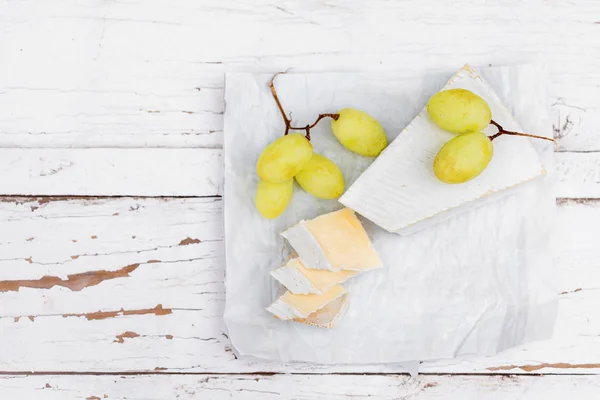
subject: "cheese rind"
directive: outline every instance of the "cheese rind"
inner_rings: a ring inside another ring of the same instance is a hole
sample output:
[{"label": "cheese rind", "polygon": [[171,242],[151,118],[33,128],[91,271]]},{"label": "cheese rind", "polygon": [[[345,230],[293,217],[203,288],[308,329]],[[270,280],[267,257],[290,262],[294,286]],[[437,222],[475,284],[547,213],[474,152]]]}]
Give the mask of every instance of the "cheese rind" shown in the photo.
[{"label": "cheese rind", "polygon": [[[429,117],[428,110],[424,108],[339,199],[341,203],[388,231],[403,234],[409,234],[430,226],[471,208],[475,203],[479,204],[490,198],[508,194],[510,189],[543,176],[546,171],[528,138],[504,135],[494,139],[494,155],[488,166],[479,176],[468,182],[453,185],[440,182],[433,173],[433,160],[443,145],[456,136],[436,126]],[[470,90],[485,99],[492,111],[494,120],[507,130],[523,132],[523,130],[489,85],[469,67],[467,65],[451,78],[443,89],[460,88]],[[482,131],[488,135],[496,133],[497,129],[490,125]],[[539,135],[544,132],[531,132]]]},{"label": "cheese rind", "polygon": [[345,314],[348,304],[348,296],[344,295],[331,302],[323,308],[311,314],[305,318],[297,318],[293,321],[323,328],[331,328],[335,327]]},{"label": "cheese rind", "polygon": [[283,320],[302,319],[307,318],[312,314],[322,309],[335,300],[348,294],[348,291],[340,285],[336,285],[325,293],[319,295],[315,294],[304,295],[298,294],[294,294],[288,291],[266,309],[278,318]]},{"label": "cheese rind", "polygon": [[302,221],[281,234],[290,242],[302,260],[306,268],[334,271],[346,270],[363,271],[380,268],[383,266],[382,262],[374,248],[363,226],[351,209],[345,208],[334,212],[322,215],[310,221]]},{"label": "cheese rind", "polygon": [[305,267],[299,258],[293,258],[282,267],[272,271],[271,275],[291,292],[295,294],[322,294],[337,284],[341,283],[352,277],[357,275],[360,271],[355,271],[341,270],[337,272],[324,270],[309,269]]},{"label": "cheese rind", "polygon": [[307,267],[315,269],[334,270],[333,266],[329,262],[320,245],[305,225],[306,221],[303,220],[282,233],[282,236],[287,239],[290,244],[301,257]]}]

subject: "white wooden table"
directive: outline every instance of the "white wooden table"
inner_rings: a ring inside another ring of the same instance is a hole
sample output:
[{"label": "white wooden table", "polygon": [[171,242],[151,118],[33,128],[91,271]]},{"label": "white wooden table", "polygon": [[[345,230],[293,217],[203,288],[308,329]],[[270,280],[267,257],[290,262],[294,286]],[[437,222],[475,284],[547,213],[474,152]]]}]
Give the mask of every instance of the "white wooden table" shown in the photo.
[{"label": "white wooden table", "polygon": [[[0,0],[0,363],[0,399],[341,399],[350,398],[413,399],[598,399],[600,389],[600,329],[600,2],[587,0],[506,1],[262,0]],[[560,305],[554,339],[513,349],[490,358],[422,364],[420,377],[411,380],[398,365],[328,366],[235,360],[221,318],[224,307],[222,201],[223,88],[225,71],[325,71],[457,68],[468,62],[476,66],[523,63],[533,61],[546,62],[551,72],[551,97],[559,172],[557,234],[560,274]]]}]

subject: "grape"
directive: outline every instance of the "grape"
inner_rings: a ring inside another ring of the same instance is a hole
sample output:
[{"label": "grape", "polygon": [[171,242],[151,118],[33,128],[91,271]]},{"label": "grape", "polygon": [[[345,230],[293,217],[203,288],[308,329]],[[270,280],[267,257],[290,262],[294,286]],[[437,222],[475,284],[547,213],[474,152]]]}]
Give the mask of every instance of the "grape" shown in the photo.
[{"label": "grape", "polygon": [[257,173],[262,180],[274,183],[281,183],[292,179],[304,166],[311,158],[313,153],[312,146],[308,139],[300,133],[293,133],[281,137],[271,143],[264,149],[259,158],[256,167]]},{"label": "grape", "polygon": [[436,156],[433,164],[434,172],[438,179],[446,183],[453,184],[465,182],[478,176],[487,166],[491,160],[493,155],[493,146],[491,141],[483,132],[474,132],[457,136],[446,143],[441,149]]},{"label": "grape", "polygon": [[261,180],[257,186],[255,200],[257,210],[266,218],[273,219],[279,216],[285,210],[291,199],[293,191],[293,179],[290,179],[281,183],[273,183]]},{"label": "grape", "polygon": [[295,176],[296,182],[306,191],[316,197],[322,199],[334,199],[340,196],[344,190],[344,178],[342,172],[335,163],[323,156],[314,153],[311,159],[300,173]]},{"label": "grape", "polygon": [[439,127],[447,131],[460,134],[479,131],[490,124],[492,116],[490,108],[484,99],[470,91],[463,89],[451,89],[439,92],[430,98],[427,104],[427,110],[432,121]]},{"label": "grape", "polygon": [[378,121],[365,112],[356,109],[346,108],[338,111],[339,117],[331,122],[331,128],[335,137],[339,140],[341,144],[349,150],[364,156],[372,157],[378,156],[387,145],[387,138],[384,130]]}]

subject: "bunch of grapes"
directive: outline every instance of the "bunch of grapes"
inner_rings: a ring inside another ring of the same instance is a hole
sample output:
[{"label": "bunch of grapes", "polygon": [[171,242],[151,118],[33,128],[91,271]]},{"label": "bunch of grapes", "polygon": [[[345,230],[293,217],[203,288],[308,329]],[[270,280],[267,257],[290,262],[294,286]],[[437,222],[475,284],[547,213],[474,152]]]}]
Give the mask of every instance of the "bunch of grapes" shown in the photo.
[{"label": "bunch of grapes", "polygon": [[[427,110],[432,121],[440,128],[459,135],[446,143],[440,150],[434,159],[433,168],[436,177],[443,182],[450,184],[464,183],[476,177],[484,171],[493,157],[493,148],[492,141],[503,134],[529,137],[553,141],[553,139],[540,136],[504,130],[501,125],[492,120],[491,109],[485,100],[471,91],[464,89],[451,89],[439,92],[430,98],[427,104]],[[490,137],[480,131],[490,124],[495,125],[498,129],[498,133]]]},{"label": "bunch of grapes", "polygon": [[[373,157],[379,155],[387,145],[387,137],[381,125],[367,113],[356,109],[346,108],[335,114],[320,114],[314,124],[303,127],[293,127],[278,98],[274,85],[275,74],[270,84],[271,91],[285,124],[285,134],[271,143],[261,153],[256,166],[256,170],[260,180],[257,187],[255,201],[258,211],[266,218],[272,219],[278,217],[285,210],[292,198],[294,180],[307,192],[320,199],[336,199],[344,192],[344,178],[340,169],[334,162],[323,156],[314,152],[310,139],[310,131],[322,118],[332,118],[331,128],[334,135],[344,147],[351,151],[364,156]],[[290,130],[303,130],[306,134],[290,133]]]}]

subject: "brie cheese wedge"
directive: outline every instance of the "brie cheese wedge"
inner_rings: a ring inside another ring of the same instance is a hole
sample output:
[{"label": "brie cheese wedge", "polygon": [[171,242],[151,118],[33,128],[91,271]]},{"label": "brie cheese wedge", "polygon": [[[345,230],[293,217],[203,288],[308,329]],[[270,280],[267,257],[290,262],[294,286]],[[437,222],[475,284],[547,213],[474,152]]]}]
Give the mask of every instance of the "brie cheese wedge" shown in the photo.
[{"label": "brie cheese wedge", "polygon": [[[456,135],[436,126],[430,119],[425,107],[343,195],[339,201],[387,231],[403,234],[409,234],[437,223],[468,209],[493,195],[507,194],[509,189],[543,176],[545,171],[541,162],[529,139],[524,137],[503,135],[493,141],[494,155],[487,168],[477,177],[465,183],[452,185],[438,181],[433,171],[433,160],[443,145]],[[491,108],[493,119],[507,130],[524,132],[488,84],[466,65],[452,77],[443,89],[461,88],[469,90],[484,98]],[[498,131],[491,124],[482,131],[489,136]],[[530,132],[539,135],[544,132]]]},{"label": "brie cheese wedge", "polygon": [[322,215],[310,221],[301,221],[282,233],[297,253],[306,268],[333,271],[347,270],[356,271],[364,271],[382,267],[382,263],[361,223],[352,210],[345,208],[338,211]]},{"label": "brie cheese wedge", "polygon": [[274,316],[282,320],[291,320],[304,319],[308,318],[315,321],[315,316],[310,315],[323,309],[331,303],[340,298],[348,296],[348,291],[340,285],[336,285],[326,292],[320,295],[314,294],[305,295],[295,294],[288,291],[267,308]]},{"label": "brie cheese wedge", "polygon": [[291,292],[294,294],[321,294],[326,292],[335,285],[343,282],[359,273],[359,271],[341,270],[336,272],[325,270],[307,269],[299,258],[294,258],[289,261],[284,266],[272,271],[271,275]]},{"label": "brie cheese wedge", "polygon": [[323,328],[333,328],[342,317],[347,309],[348,296],[346,295],[336,299],[321,309],[311,314],[305,318],[297,318],[293,321]]}]

